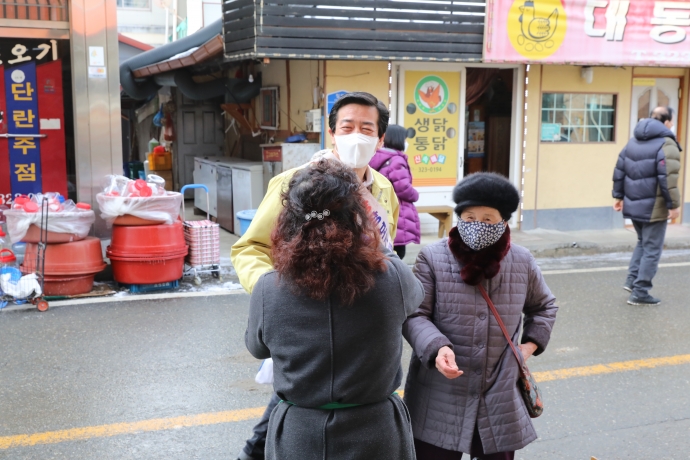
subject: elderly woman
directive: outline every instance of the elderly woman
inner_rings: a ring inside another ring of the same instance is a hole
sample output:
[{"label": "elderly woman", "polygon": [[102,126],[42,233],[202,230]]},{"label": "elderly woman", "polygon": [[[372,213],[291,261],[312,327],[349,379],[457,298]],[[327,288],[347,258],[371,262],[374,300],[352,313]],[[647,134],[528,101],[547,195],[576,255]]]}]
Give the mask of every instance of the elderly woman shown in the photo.
[{"label": "elderly woman", "polygon": [[484,460],[513,460],[515,451],[535,440],[537,436],[518,388],[519,368],[518,361],[480,291],[480,285],[486,289],[515,344],[518,340],[522,323],[524,329],[519,349],[524,360],[542,353],[548,344],[556,314],[555,299],[548,288],[534,259],[527,249],[511,244],[507,222],[519,204],[519,194],[513,185],[502,176],[491,173],[477,173],[467,177],[457,184],[453,192],[459,222],[445,239],[424,248],[416,261],[415,274],[425,287],[425,297],[420,307],[406,321],[402,331],[413,349],[404,397],[411,415],[418,460],[460,460],[464,454]]},{"label": "elderly woman", "polygon": [[321,160],[295,173],[282,197],[284,206],[271,237],[275,270],[262,275],[252,292],[246,340],[247,349],[257,358],[274,358],[274,388],[281,400],[270,416],[266,445],[266,459],[298,459],[303,460],[340,459],[415,460],[409,414],[401,399],[394,393],[401,383],[402,326],[408,315],[418,307],[423,297],[423,288],[410,269],[388,250],[388,258],[380,249],[380,239],[366,208],[355,173],[339,161]]}]

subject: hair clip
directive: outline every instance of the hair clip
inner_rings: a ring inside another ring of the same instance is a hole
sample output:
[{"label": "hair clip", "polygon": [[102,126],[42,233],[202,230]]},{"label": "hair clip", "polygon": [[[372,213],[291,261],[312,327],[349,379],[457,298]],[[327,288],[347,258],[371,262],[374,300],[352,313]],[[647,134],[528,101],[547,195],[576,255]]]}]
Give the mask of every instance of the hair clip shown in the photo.
[{"label": "hair clip", "polygon": [[311,211],[311,213],[306,214],[305,217],[306,221],[309,221],[315,218],[319,220],[323,220],[324,217],[326,217],[330,216],[330,212],[328,209],[324,209],[324,211],[320,213],[318,213],[315,211]]}]

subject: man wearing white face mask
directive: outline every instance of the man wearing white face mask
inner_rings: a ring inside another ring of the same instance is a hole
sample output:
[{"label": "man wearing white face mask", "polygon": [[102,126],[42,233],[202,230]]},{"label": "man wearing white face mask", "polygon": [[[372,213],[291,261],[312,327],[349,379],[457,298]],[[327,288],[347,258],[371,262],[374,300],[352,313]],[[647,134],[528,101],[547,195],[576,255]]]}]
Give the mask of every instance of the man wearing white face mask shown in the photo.
[{"label": "man wearing white face mask", "polygon": [[[329,132],[334,148],[323,150],[314,155],[313,161],[319,158],[336,159],[353,168],[361,182],[363,195],[366,199],[371,217],[379,229],[382,241],[390,250],[396,233],[399,210],[399,203],[392,185],[386,178],[367,165],[382,144],[389,120],[389,110],[370,93],[354,92],[342,96],[334,105],[329,115]],[[231,249],[231,259],[241,284],[247,292],[251,293],[260,276],[273,269],[270,236],[281,210],[281,192],[286,189],[297,168],[282,173],[271,180],[266,193],[249,228]],[[270,411],[279,400],[275,394],[261,421],[254,429],[254,437],[250,439],[238,458],[242,460],[263,459],[263,446]]]},{"label": "man wearing white face mask", "polygon": [[[395,236],[399,211],[399,204],[391,183],[383,176],[369,167],[368,163],[382,143],[388,125],[389,115],[387,108],[369,93],[356,92],[346,94],[335,103],[329,116],[329,132],[335,148],[318,152],[315,157],[333,158],[338,159],[354,169],[371,199],[369,201],[370,209],[386,230],[384,237],[392,241]],[[270,252],[271,248],[270,235],[281,209],[280,194],[287,186],[296,169],[292,169],[284,172],[271,180],[263,200],[250,226],[242,237],[233,246],[231,252],[232,263],[245,290],[250,293],[259,277],[273,268]]]}]

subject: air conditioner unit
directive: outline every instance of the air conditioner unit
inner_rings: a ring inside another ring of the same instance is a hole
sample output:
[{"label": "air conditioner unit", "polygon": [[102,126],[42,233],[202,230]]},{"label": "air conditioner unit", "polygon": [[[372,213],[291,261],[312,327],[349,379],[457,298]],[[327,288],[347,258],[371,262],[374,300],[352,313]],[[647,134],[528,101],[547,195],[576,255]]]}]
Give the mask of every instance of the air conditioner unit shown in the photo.
[{"label": "air conditioner unit", "polygon": [[306,132],[316,132],[320,133],[322,129],[322,109],[315,109],[313,110],[306,111]]}]

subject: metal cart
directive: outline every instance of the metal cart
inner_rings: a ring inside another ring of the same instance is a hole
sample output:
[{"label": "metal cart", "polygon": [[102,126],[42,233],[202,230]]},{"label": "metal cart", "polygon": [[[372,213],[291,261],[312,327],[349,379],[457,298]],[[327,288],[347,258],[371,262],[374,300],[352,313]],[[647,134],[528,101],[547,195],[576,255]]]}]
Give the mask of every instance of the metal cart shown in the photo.
[{"label": "metal cart", "polygon": [[[213,277],[222,280],[220,262],[220,237],[219,224],[211,221],[207,210],[207,220],[191,221],[184,220],[185,214],[184,198],[182,201],[182,216],[185,241],[189,247],[188,253],[185,259],[185,268],[183,272],[183,276],[193,276],[193,282],[197,285],[201,285],[201,279],[199,275],[202,273],[211,273]],[[199,184],[190,184],[182,187],[180,193],[184,195],[186,190],[200,188],[206,191],[207,205],[206,210],[210,209],[208,202],[209,200],[209,190],[205,185]]]},{"label": "metal cart", "polygon": [[[48,201],[44,199],[41,205],[40,228],[40,240],[37,245],[36,258],[34,261],[24,259],[21,271],[13,267],[5,267],[0,270],[0,274],[9,276],[12,287],[12,292],[3,292],[0,285],[0,308],[4,308],[10,301],[18,305],[24,304],[28,302],[36,306],[39,311],[43,312],[48,310],[49,306],[48,302],[44,298],[44,281],[45,253],[48,231]],[[16,297],[17,292],[28,292],[28,296]],[[26,277],[31,274],[35,277]]]}]

